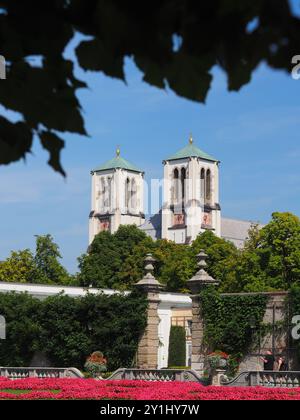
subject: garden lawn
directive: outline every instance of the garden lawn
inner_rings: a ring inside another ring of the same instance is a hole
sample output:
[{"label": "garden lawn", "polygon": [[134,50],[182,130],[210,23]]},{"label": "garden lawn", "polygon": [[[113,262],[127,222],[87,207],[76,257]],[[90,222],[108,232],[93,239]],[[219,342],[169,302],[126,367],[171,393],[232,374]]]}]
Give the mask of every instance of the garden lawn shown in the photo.
[{"label": "garden lawn", "polygon": [[257,387],[253,388],[249,387],[241,388],[219,387],[204,387],[197,383],[192,383],[174,382],[170,383],[133,381],[98,381],[91,379],[33,379],[11,380],[4,378],[0,378],[0,399],[29,400],[36,400],[40,399],[47,400],[114,400],[226,400],[300,400],[300,388],[294,389],[268,388]]}]

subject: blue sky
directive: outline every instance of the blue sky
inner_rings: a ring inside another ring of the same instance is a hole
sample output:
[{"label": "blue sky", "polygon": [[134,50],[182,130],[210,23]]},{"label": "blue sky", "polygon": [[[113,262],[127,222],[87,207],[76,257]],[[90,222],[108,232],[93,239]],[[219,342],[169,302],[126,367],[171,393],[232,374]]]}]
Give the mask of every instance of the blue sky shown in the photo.
[{"label": "blue sky", "polygon": [[66,180],[52,171],[47,164],[47,154],[36,142],[32,153],[26,161],[0,168],[0,211],[1,223],[0,260],[6,258],[12,249],[34,248],[34,235],[51,233],[62,250],[64,265],[72,272],[76,271],[78,256],[86,250],[88,239],[88,216],[90,209],[90,169],[113,157],[117,145],[121,146],[123,156],[145,170],[147,179],[162,177],[162,159],[186,145],[191,131],[197,146],[221,160],[221,205],[224,216],[266,222],[274,211],[290,211],[300,216],[300,139],[300,80],[296,81],[288,74],[270,70],[263,65],[255,72],[252,82],[238,93],[227,93],[225,75],[216,68],[214,72],[214,82],[205,106],[175,96],[172,92],[161,91],[142,82],[142,76],[131,62],[126,62],[127,85],[99,74],[77,72],[78,76],[87,78],[89,89],[80,91],[79,97],[83,107],[89,138],[66,134],[66,148],[62,155],[62,160],[68,175]]}]

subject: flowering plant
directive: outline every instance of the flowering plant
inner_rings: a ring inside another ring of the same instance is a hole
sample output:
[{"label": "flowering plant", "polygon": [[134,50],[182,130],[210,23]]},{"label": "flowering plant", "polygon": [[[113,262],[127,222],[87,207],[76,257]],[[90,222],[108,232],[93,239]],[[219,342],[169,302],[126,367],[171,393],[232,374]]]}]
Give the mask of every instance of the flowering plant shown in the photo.
[{"label": "flowering plant", "polygon": [[208,356],[208,360],[209,364],[212,369],[224,368],[227,367],[228,361],[230,356],[226,353],[219,350],[209,354]]},{"label": "flowering plant", "polygon": [[115,400],[185,400],[259,400],[296,400],[300,401],[300,388],[237,387],[219,387],[203,386],[195,382],[162,382],[126,381],[97,381],[93,379],[67,379],[59,378],[43,379],[31,378],[16,380],[12,380],[5,378],[0,378],[0,400]]},{"label": "flowering plant", "polygon": [[85,364],[85,368],[91,375],[94,379],[102,375],[100,374],[107,371],[107,361],[102,352],[98,351],[96,351],[89,356]]}]

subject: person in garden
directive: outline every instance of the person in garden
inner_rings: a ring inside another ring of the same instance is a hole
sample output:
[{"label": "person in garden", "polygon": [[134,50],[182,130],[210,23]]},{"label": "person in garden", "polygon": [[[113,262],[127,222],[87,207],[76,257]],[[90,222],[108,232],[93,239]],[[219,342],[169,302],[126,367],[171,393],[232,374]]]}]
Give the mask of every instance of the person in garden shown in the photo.
[{"label": "person in garden", "polygon": [[275,359],[273,354],[272,351],[268,350],[265,355],[262,359],[264,364],[264,371],[273,371],[274,369]]},{"label": "person in garden", "polygon": [[287,361],[286,363],[286,358],[284,356],[280,356],[277,363],[277,370],[281,372],[287,372],[288,370]]}]

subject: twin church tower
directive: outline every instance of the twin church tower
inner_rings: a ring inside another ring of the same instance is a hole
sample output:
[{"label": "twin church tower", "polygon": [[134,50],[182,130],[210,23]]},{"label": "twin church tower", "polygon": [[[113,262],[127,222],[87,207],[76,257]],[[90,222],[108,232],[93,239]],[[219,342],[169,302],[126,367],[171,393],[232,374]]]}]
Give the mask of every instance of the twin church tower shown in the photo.
[{"label": "twin church tower", "polygon": [[144,177],[145,173],[122,157],[119,148],[114,158],[91,172],[92,178],[92,198],[89,225],[89,242],[91,243],[96,235],[103,231],[116,232],[120,225],[136,225],[154,238],[168,239],[177,243],[189,244],[203,231],[211,229],[217,236],[221,236],[221,209],[219,203],[219,161],[198,148],[191,137],[187,146],[163,161],[164,169],[164,177],[162,183],[162,207],[159,213],[146,221],[144,211]]}]

